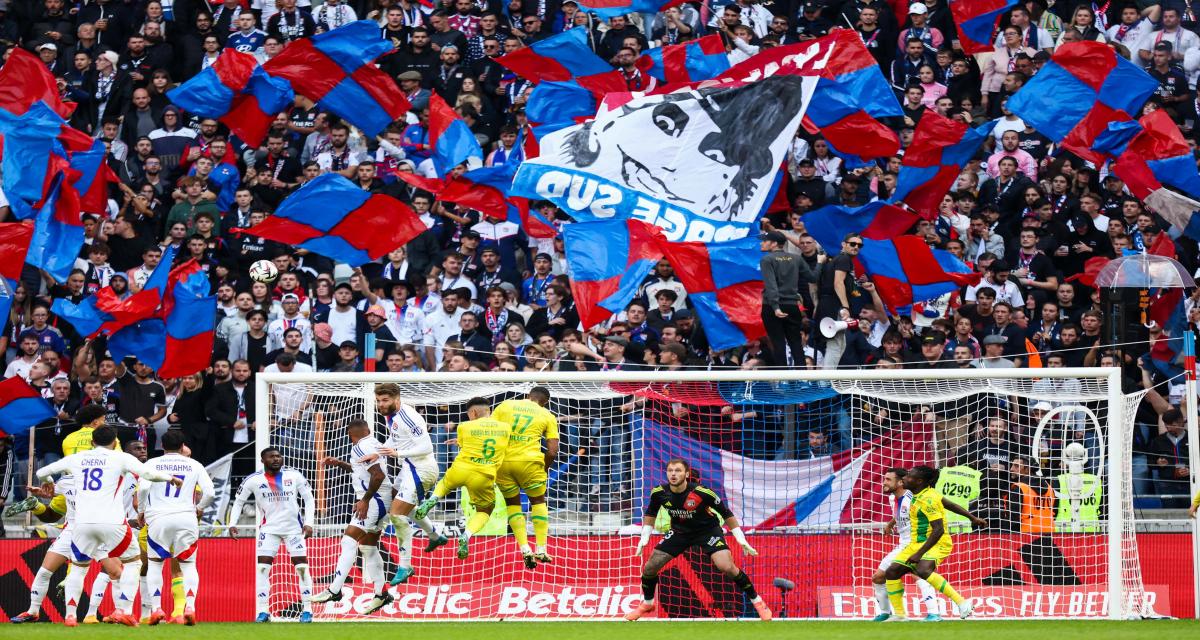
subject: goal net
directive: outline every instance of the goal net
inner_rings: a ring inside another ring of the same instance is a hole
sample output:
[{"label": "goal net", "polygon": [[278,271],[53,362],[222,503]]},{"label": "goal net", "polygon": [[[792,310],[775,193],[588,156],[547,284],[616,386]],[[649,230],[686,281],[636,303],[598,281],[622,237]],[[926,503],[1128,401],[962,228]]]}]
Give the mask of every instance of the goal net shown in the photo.
[{"label": "goal net", "polygon": [[[651,550],[634,555],[650,489],[664,482],[666,460],[683,457],[732,510],[759,554],[750,558],[729,538],[735,559],[779,618],[868,618],[877,614],[871,575],[901,540],[884,527],[894,514],[894,498],[881,488],[887,469],[924,465],[940,469],[938,490],[988,523],[985,528],[948,514],[954,550],[938,569],[984,618],[1121,617],[1151,614],[1159,594],[1142,583],[1132,514],[1129,423],[1140,397],[1121,395],[1118,377],[1106,369],[1042,369],[999,371],[739,371],[554,374],[259,374],[257,449],[274,446],[312,483],[316,497],[316,527],[307,549],[315,593],[330,582],[354,499],[348,473],[320,463],[326,455],[346,460],[351,450],[344,425],[358,417],[376,425],[376,437],[385,440],[384,418],[375,411],[374,384],[399,383],[403,401],[426,417],[442,472],[453,461],[455,426],[466,419],[466,403],[479,395],[495,405],[541,384],[549,389],[560,432],[560,452],[548,471],[549,551],[555,562],[526,570],[507,523],[502,498],[489,524],[472,539],[469,559],[458,560],[452,544],[425,554],[423,533],[413,543],[413,578],[392,590],[396,600],[370,619],[618,618],[641,601],[639,569]],[[674,559],[660,574],[657,616],[673,618],[755,618],[754,610],[734,584],[695,547]],[[363,580],[360,562],[347,580],[341,601],[313,605],[317,619],[362,619],[373,588]],[[295,574],[286,560],[272,570],[271,614],[287,618],[301,611]],[[430,515],[447,537],[457,537],[465,523],[466,496],[450,495]],[[909,575],[906,592],[909,615],[956,614],[953,605],[941,594],[927,599]],[[389,578],[395,568],[396,540],[389,529],[379,542]],[[660,515],[659,533],[670,526]]]}]

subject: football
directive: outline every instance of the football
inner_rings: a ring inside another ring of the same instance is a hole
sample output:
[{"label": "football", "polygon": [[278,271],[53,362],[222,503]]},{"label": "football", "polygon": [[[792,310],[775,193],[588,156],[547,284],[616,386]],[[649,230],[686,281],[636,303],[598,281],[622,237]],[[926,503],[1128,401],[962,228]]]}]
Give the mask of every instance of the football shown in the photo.
[{"label": "football", "polygon": [[257,282],[271,283],[278,277],[278,270],[274,263],[268,260],[260,260],[253,263],[250,267],[248,272],[251,279]]}]

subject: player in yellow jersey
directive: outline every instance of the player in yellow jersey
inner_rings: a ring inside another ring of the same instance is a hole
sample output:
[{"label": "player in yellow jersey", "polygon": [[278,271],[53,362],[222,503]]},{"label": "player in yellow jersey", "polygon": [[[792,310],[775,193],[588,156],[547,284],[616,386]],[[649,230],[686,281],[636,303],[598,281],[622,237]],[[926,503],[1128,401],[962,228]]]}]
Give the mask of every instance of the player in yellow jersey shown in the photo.
[{"label": "player in yellow jersey", "polygon": [[907,621],[907,615],[904,598],[904,574],[911,572],[928,582],[934,589],[946,595],[957,605],[960,617],[966,619],[972,614],[973,606],[966,600],[940,575],[936,572],[937,564],[951,553],[953,544],[950,534],[945,530],[943,498],[933,487],[937,483],[938,471],[928,466],[919,466],[911,468],[904,478],[904,485],[913,495],[910,507],[910,519],[911,533],[910,542],[885,572],[886,587],[893,614],[887,621]]},{"label": "player in yellow jersey", "polygon": [[[106,414],[104,407],[97,405],[86,405],[78,410],[75,417],[76,424],[80,425],[80,428],[64,437],[62,448],[64,457],[77,453],[93,449],[92,434],[95,429],[104,426]],[[120,448],[119,440],[115,445]]]},{"label": "player in yellow jersey", "polygon": [[[547,470],[558,453],[559,437],[556,417],[546,408],[550,399],[550,392],[545,387],[537,386],[530,390],[526,399],[512,399],[501,402],[492,413],[492,418],[511,426],[510,438],[503,462],[498,472],[496,483],[505,499],[509,523],[526,567],[533,570],[539,563],[553,563],[553,558],[547,553],[548,521],[548,509],[546,504]],[[530,550],[520,498],[522,490],[528,496],[535,537],[536,551]],[[542,451],[542,439],[546,439],[546,451]]]},{"label": "player in yellow jersey", "polygon": [[456,489],[466,487],[469,499],[476,512],[468,519],[465,532],[458,540],[458,559],[468,558],[468,545],[470,537],[485,526],[495,506],[495,483],[497,472],[504,458],[510,435],[510,426],[489,417],[490,405],[487,400],[475,396],[467,404],[468,420],[459,424],[457,429],[458,453],[453,463],[431,492],[431,496],[422,502],[414,512],[414,516],[417,520],[424,518],[440,499]]}]

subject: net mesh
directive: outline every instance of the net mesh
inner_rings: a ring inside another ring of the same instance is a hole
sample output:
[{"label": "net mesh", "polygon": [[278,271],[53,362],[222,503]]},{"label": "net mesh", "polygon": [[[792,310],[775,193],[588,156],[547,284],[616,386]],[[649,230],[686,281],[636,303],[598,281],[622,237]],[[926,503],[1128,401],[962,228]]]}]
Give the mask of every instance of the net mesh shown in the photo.
[{"label": "net mesh", "polygon": [[[560,431],[560,453],[549,471],[550,551],[555,563],[525,569],[501,507],[471,545],[471,557],[458,561],[451,545],[426,555],[419,530],[413,553],[414,578],[391,590],[397,600],[371,618],[613,618],[640,602],[640,568],[650,551],[634,556],[648,492],[663,481],[666,460],[682,456],[729,505],[759,554],[750,557],[729,537],[734,557],[777,616],[866,618],[876,614],[870,579],[884,557],[899,545],[899,537],[883,532],[894,506],[880,487],[887,468],[926,465],[942,468],[942,491],[988,521],[984,529],[948,520],[955,550],[938,569],[986,617],[1107,616],[1109,550],[1106,519],[1113,491],[1106,460],[1108,400],[1106,379],[939,379],[915,380],[675,382],[547,382]],[[318,463],[327,455],[346,460],[350,449],[344,424],[362,417],[376,425],[376,438],[386,439],[382,417],[375,416],[373,382],[270,383],[270,444],[283,450],[287,464],[309,477],[317,498],[316,533],[307,545],[315,592],[330,581],[353,500],[348,473]],[[674,559],[660,574],[657,616],[679,618],[755,617],[747,598],[695,547]],[[402,400],[426,417],[442,472],[454,457],[453,435],[470,397],[481,396],[495,403],[524,395],[535,383],[499,381],[401,382]],[[1126,613],[1149,613],[1155,595],[1143,590],[1132,518],[1130,473],[1118,478],[1125,525],[1119,555]],[[360,619],[372,594],[357,564],[339,602],[313,605],[317,618]],[[299,593],[290,563],[277,563],[272,573],[271,613],[285,617],[300,612]],[[453,538],[463,529],[465,500],[451,494],[430,514],[440,529]],[[955,613],[943,595],[925,603],[909,577],[909,613]],[[1063,448],[1079,442],[1087,456],[1073,481],[1063,462]],[[379,544],[390,576],[395,567],[397,547],[389,529]],[[1124,421],[1131,417],[1140,397],[1125,397]],[[1132,429],[1123,429],[1128,453]],[[1016,484],[1030,486],[1032,500]],[[660,514],[659,532],[669,527]]]}]

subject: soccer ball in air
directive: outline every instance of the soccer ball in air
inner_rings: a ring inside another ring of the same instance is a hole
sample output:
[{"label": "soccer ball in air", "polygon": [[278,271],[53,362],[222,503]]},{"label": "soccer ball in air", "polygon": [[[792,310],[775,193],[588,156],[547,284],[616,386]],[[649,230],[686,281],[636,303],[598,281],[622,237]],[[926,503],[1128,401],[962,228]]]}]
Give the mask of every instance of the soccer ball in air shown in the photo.
[{"label": "soccer ball in air", "polygon": [[259,260],[250,265],[249,271],[249,275],[251,279],[257,282],[269,283],[275,280],[278,276],[278,270],[274,263],[268,260]]}]

